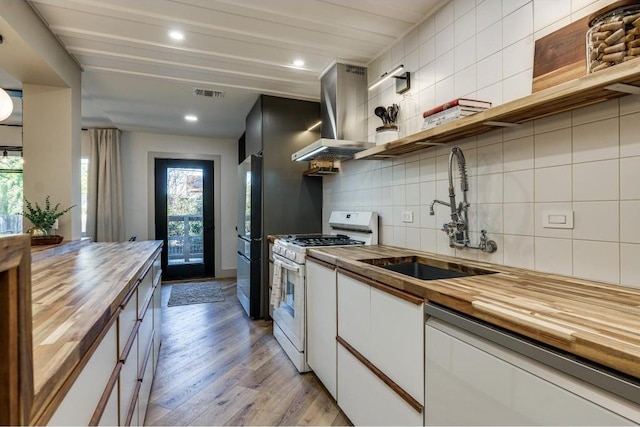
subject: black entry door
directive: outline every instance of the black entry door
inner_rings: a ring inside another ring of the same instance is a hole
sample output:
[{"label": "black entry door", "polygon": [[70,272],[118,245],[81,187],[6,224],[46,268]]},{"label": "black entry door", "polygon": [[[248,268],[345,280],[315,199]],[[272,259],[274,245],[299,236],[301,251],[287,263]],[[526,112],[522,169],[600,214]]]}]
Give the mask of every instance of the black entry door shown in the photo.
[{"label": "black entry door", "polygon": [[215,273],[214,252],[214,206],[213,202],[214,166],[213,161],[177,159],[157,159],[155,161],[155,218],[156,230],[155,239],[165,241],[161,257],[164,278],[171,280],[204,277],[213,277]]}]

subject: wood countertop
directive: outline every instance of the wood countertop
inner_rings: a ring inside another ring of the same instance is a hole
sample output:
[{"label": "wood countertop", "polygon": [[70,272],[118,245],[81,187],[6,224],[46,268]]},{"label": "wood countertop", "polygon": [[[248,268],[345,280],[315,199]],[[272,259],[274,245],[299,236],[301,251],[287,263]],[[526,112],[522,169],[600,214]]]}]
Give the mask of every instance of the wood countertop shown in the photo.
[{"label": "wood countertop", "polygon": [[33,357],[34,379],[34,417],[46,408],[92,344],[119,309],[120,305],[127,294],[135,285],[139,277],[147,271],[156,255],[161,249],[162,241],[83,244],[73,250],[41,258],[32,262]]},{"label": "wood countertop", "polygon": [[[341,268],[488,322],[640,379],[640,289],[585,280],[429,253],[387,246],[364,246],[359,247],[321,248],[308,250],[308,256],[337,266]],[[464,269],[494,270],[496,274],[483,274],[450,279],[420,280],[375,266],[370,263],[385,264],[382,258],[398,258],[419,256],[437,267],[446,268],[447,264],[460,265]],[[358,261],[371,259],[369,263]]]}]

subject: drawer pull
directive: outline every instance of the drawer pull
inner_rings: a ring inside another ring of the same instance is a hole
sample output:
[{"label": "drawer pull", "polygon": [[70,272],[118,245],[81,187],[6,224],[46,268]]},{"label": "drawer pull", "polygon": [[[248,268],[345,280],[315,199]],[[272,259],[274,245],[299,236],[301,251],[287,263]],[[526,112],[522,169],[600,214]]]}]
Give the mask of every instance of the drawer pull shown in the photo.
[{"label": "drawer pull", "polygon": [[424,408],[419,402],[372,363],[364,356],[342,338],[340,336],[336,336],[336,341],[340,344],[359,361],[403,399],[418,413],[422,413]]}]

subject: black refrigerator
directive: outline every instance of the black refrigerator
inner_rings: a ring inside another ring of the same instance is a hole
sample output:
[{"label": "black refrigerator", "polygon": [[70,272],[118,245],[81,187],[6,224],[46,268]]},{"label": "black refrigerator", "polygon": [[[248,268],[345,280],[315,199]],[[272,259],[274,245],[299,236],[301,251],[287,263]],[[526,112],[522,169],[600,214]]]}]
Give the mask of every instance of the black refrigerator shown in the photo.
[{"label": "black refrigerator", "polygon": [[250,155],[238,167],[238,180],[239,184],[238,193],[238,228],[237,271],[237,296],[244,309],[251,318],[260,317],[261,308],[259,303],[261,298],[260,286],[251,286],[251,279],[255,279],[260,277],[262,259],[261,252],[261,222],[262,218],[261,197],[262,173],[262,158],[256,155]]},{"label": "black refrigerator", "polygon": [[309,162],[295,162],[291,160],[291,155],[319,138],[319,131],[306,130],[320,120],[320,103],[261,95],[247,117],[244,144],[246,159],[239,165],[237,285],[238,298],[250,318],[255,319],[269,317],[269,272],[268,235],[322,233],[322,179],[318,177],[305,177],[304,173],[309,167]]}]

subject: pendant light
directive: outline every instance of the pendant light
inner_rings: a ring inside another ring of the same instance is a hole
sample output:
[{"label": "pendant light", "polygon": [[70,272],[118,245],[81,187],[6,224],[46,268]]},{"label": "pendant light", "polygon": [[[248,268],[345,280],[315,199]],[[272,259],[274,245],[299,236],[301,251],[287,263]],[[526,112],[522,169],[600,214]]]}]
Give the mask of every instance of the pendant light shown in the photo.
[{"label": "pendant light", "polygon": [[0,121],[4,121],[6,119],[12,114],[13,110],[13,101],[9,95],[4,89],[0,88]]}]

